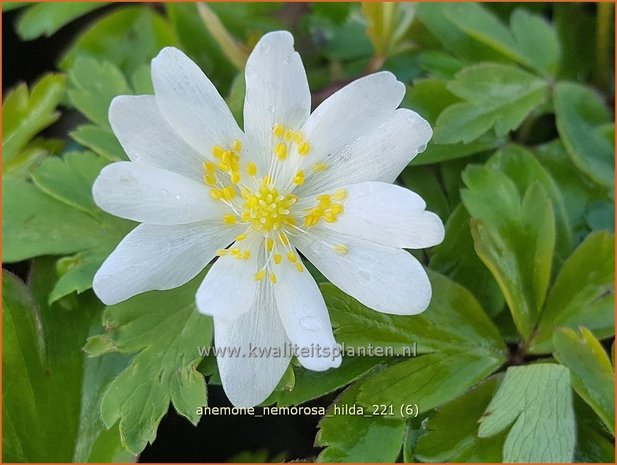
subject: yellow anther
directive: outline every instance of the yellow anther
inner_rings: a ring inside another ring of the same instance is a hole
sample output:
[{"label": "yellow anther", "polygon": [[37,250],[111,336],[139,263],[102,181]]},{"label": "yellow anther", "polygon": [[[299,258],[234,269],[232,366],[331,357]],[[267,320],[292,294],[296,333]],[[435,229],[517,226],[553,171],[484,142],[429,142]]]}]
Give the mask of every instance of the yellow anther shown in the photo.
[{"label": "yellow anther", "polygon": [[225,214],[224,217],[224,223],[228,225],[231,225],[236,224],[236,216],[232,214]]},{"label": "yellow anther", "polygon": [[222,194],[221,190],[217,189],[211,189],[210,192],[211,197],[215,200],[219,200],[222,198]]},{"label": "yellow anther", "polygon": [[284,139],[288,142],[289,142],[294,138],[295,132],[288,128],[285,131],[284,135]]},{"label": "yellow anther", "polygon": [[274,246],[274,242],[273,239],[269,238],[267,239],[266,240],[266,248],[268,252],[272,251]]},{"label": "yellow anther", "polygon": [[295,268],[296,268],[298,272],[303,272],[304,270],[304,269],[303,265],[299,262],[295,264]]},{"label": "yellow anther", "polygon": [[262,181],[262,186],[266,187],[270,185],[272,183],[271,178],[268,174],[266,177],[265,175]]},{"label": "yellow anther", "polygon": [[205,161],[203,164],[204,170],[208,173],[212,175],[214,175],[216,171],[216,166],[213,162],[209,161]]},{"label": "yellow anther", "polygon": [[222,198],[228,201],[232,199],[236,196],[236,192],[233,186],[227,186],[222,189],[221,190],[221,194]]},{"label": "yellow anther", "polygon": [[221,146],[217,145],[215,145],[212,149],[212,154],[216,159],[220,159],[225,151]]},{"label": "yellow anther", "polygon": [[254,276],[256,281],[260,281],[265,277],[266,273],[267,272],[263,269],[261,270],[259,270]]},{"label": "yellow anther", "polygon": [[279,239],[283,245],[287,246],[289,245],[289,241],[287,235],[283,233],[284,234],[279,234]]},{"label": "yellow anther", "polygon": [[237,139],[233,141],[232,145],[232,149],[234,152],[238,152],[242,150],[242,144],[240,140]]},{"label": "yellow anther", "polygon": [[214,175],[210,174],[206,174],[204,177],[204,181],[207,185],[212,186],[216,185],[216,178]]},{"label": "yellow anther", "polygon": [[217,163],[217,167],[221,170],[226,172],[227,170],[228,172],[229,166],[227,164],[221,161]]},{"label": "yellow anther", "polygon": [[301,156],[305,156],[309,154],[310,150],[310,144],[307,142],[302,142],[298,147],[298,154]]},{"label": "yellow anther", "polygon": [[336,216],[340,215],[344,210],[344,208],[342,204],[333,204],[330,209],[333,215]]},{"label": "yellow anther", "polygon": [[238,184],[240,181],[240,175],[238,172],[234,172],[231,176],[231,182],[234,184]]},{"label": "yellow anther", "polygon": [[346,199],[348,194],[347,190],[343,189],[337,189],[333,195],[333,198],[338,201]]},{"label": "yellow anther", "polygon": [[271,272],[269,274],[269,278],[272,284],[276,284],[277,282],[277,277],[275,273]]},{"label": "yellow anther", "polygon": [[347,246],[343,244],[338,244],[334,246],[334,248],[335,252],[340,255],[346,255],[348,252],[349,251]]},{"label": "yellow anther", "polygon": [[239,242],[245,240],[247,238],[247,234],[243,233],[237,236],[236,236],[235,240]]},{"label": "yellow anther", "polygon": [[251,251],[247,249],[242,252],[242,259],[247,260],[249,259],[251,255]]},{"label": "yellow anther", "polygon": [[281,264],[282,260],[282,255],[278,253],[275,253],[273,257],[274,259],[275,264]]},{"label": "yellow anther", "polygon": [[304,138],[302,134],[300,132],[296,132],[294,136],[294,143],[297,145],[299,145],[303,143],[304,142]]},{"label": "yellow anther", "polygon": [[290,263],[295,263],[297,262],[297,258],[296,254],[292,251],[288,251],[287,254],[287,259],[288,259]]},{"label": "yellow anther", "polygon": [[279,160],[285,160],[287,157],[287,148],[286,144],[282,143],[280,143],[276,145],[275,150],[275,154]]},{"label": "yellow anther", "polygon": [[217,249],[216,254],[218,256],[223,256],[227,254],[227,249]]},{"label": "yellow anther", "polygon": [[319,173],[323,172],[328,168],[327,164],[323,162],[318,162],[320,163],[314,163],[312,166],[312,168],[315,173]]},{"label": "yellow anther", "polygon": [[256,175],[257,169],[256,164],[253,162],[249,162],[246,167],[247,174],[252,177]]},{"label": "yellow anther", "polygon": [[301,170],[297,172],[293,179],[293,183],[298,186],[304,184],[305,177],[304,173],[305,172]]},{"label": "yellow anther", "polygon": [[285,127],[280,124],[276,124],[273,129],[273,132],[274,136],[279,138],[283,136],[285,132]]}]

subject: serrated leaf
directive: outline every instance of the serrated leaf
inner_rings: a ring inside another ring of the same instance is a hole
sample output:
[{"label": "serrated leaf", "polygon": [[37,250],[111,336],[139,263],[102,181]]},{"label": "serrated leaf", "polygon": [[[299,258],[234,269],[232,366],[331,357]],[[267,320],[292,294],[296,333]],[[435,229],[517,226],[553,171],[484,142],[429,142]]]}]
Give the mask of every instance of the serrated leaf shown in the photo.
[{"label": "serrated leaf", "polygon": [[580,337],[575,331],[565,328],[556,330],[553,338],[555,358],[562,364],[569,368],[572,374],[571,382],[575,390],[593,409],[603,421],[607,428],[614,434],[615,416],[615,403],[614,388],[615,372],[608,355],[600,343],[586,327],[580,327]]},{"label": "serrated leaf", "polygon": [[111,101],[116,96],[131,93],[130,87],[121,71],[113,64],[109,62],[103,62],[90,58],[78,58],[69,70],[68,77],[69,84],[68,95],[70,103],[93,122],[102,127],[109,128],[108,112]]},{"label": "serrated leaf", "polygon": [[610,189],[614,184],[614,162],[615,152],[612,142],[602,133],[601,126],[611,122],[611,118],[600,97],[591,89],[579,84],[563,82],[556,85],[554,99],[557,128],[566,149],[575,165],[583,172],[600,185]]},{"label": "serrated leaf", "polygon": [[31,40],[43,36],[49,37],[50,36],[67,24],[91,11],[106,5],[106,3],[97,2],[69,3],[61,2],[63,3],[44,3],[34,4],[23,13],[19,18],[16,24],[16,31],[22,40]]},{"label": "serrated leaf", "polygon": [[495,396],[490,403],[480,423],[479,437],[484,438],[494,436],[512,425],[507,435],[503,450],[503,462],[572,462],[575,444],[575,422],[568,368],[553,364],[537,364],[508,368],[505,378]]},{"label": "serrated leaf", "polygon": [[524,339],[528,339],[539,317],[545,298],[551,274],[555,240],[555,225],[552,204],[541,184],[535,181],[521,197],[516,185],[505,173],[485,167],[469,166],[462,175],[467,188],[462,191],[463,202],[472,217],[471,229],[477,254],[491,271],[503,293],[519,332]]},{"label": "serrated leaf", "polygon": [[[3,462],[71,462],[129,460],[130,456],[121,450],[117,430],[105,431],[99,416],[92,413],[99,408],[100,399],[99,392],[125,362],[114,356],[102,364],[85,360],[81,347],[91,327],[100,328],[100,303],[92,298],[79,300],[80,308],[67,318],[66,310],[58,307],[46,307],[44,295],[49,291],[48,270],[41,276],[41,269],[50,270],[51,261],[34,264],[33,287],[41,288],[36,297],[13,275],[3,271],[3,389]],[[38,294],[42,294],[42,303]]]},{"label": "serrated leaf", "polygon": [[473,462],[477,463],[488,462],[499,463],[502,458],[502,449],[505,433],[491,438],[481,438],[477,436],[479,426],[478,422],[498,387],[498,377],[491,377],[458,398],[449,402],[438,409],[434,415],[430,417],[426,426],[427,432],[419,438],[413,455],[422,462]]},{"label": "serrated leaf", "polygon": [[[394,462],[399,454],[405,428],[405,422],[399,418],[391,418],[387,416],[374,416],[372,408],[363,409],[356,401],[359,390],[359,384],[354,384],[343,393],[332,405],[328,410],[325,417],[321,420],[315,442],[316,447],[326,447],[319,455],[315,461],[325,463],[336,462],[340,463],[361,462]],[[349,414],[354,409],[355,414]],[[358,413],[361,408],[363,413]]]},{"label": "serrated leaf", "polygon": [[6,95],[3,105],[2,145],[3,167],[3,174],[20,152],[39,132],[53,123],[60,117],[56,109],[64,93],[65,85],[65,79],[63,75],[57,74],[46,74],[34,84],[30,90],[25,84],[20,84]]},{"label": "serrated leaf", "polygon": [[177,45],[175,34],[168,21],[152,9],[146,6],[123,6],[112,11],[97,21],[80,35],[72,46],[63,56],[60,61],[60,67],[65,70],[70,69],[79,57],[89,57],[99,61],[107,61],[113,63],[123,72],[131,73],[151,60],[163,47]]},{"label": "serrated leaf", "polygon": [[136,353],[129,366],[110,384],[103,397],[101,408],[102,420],[108,428],[118,421],[123,445],[134,454],[140,453],[148,444],[154,441],[159,422],[166,413],[171,402],[178,413],[196,424],[199,420],[198,408],[206,404],[206,389],[203,377],[195,368],[201,359],[197,347],[210,345],[212,337],[212,322],[210,318],[200,315],[195,309],[195,294],[204,274],[181,287],[167,292],[148,292],[106,309],[103,318],[108,343],[102,343],[101,335],[90,339],[87,349],[98,348],[92,355],[100,355],[102,350],[109,349],[119,353]]},{"label": "serrated leaf", "polygon": [[562,327],[576,328],[581,325],[588,328],[598,337],[603,338],[614,334],[614,255],[614,235],[604,232],[597,232],[589,235],[579,246],[566,261],[557,276],[547,298],[545,307],[528,349],[533,353],[549,353],[552,349],[552,339],[555,328]]},{"label": "serrated leaf", "polygon": [[517,128],[525,118],[530,113],[545,101],[548,87],[546,81],[516,67],[505,65],[487,63],[469,66],[456,74],[455,78],[448,86],[450,91],[466,102],[453,104],[440,114],[435,131],[435,142],[441,144],[462,142],[468,143],[478,138],[491,129],[500,137]]},{"label": "serrated leaf", "polygon": [[464,288],[438,273],[428,270],[433,290],[433,297],[428,309],[423,314],[410,317],[384,314],[369,309],[331,284],[321,284],[320,286],[331,316],[337,341],[353,348],[365,347],[369,344],[392,349],[394,355],[412,355],[439,351],[464,347],[472,347],[500,354],[505,351],[505,347],[497,330],[475,298]]}]

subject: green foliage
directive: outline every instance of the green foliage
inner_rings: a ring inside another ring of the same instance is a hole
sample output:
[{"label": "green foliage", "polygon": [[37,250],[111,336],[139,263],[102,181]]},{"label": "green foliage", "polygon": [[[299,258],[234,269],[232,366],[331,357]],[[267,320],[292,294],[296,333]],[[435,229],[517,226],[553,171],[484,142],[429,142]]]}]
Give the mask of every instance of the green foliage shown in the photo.
[{"label": "green foliage", "polygon": [[555,332],[554,339],[555,350],[554,355],[562,364],[570,368],[572,375],[571,383],[576,391],[593,409],[604,422],[607,428],[614,433],[615,413],[614,380],[615,376],[614,369],[606,352],[598,341],[588,329],[582,327],[580,336],[574,331],[570,329],[561,329]]},{"label": "green foliage", "polygon": [[550,364],[537,364],[521,367],[512,367],[507,370],[506,375],[499,389],[485,411],[479,427],[479,437],[491,437],[511,426],[504,443],[503,458],[504,462],[568,462],[572,460],[574,451],[575,424],[568,370],[562,366]]},{"label": "green foliage", "polygon": [[200,359],[198,347],[210,345],[212,337],[212,323],[210,318],[202,316],[196,312],[194,298],[196,290],[202,279],[203,274],[182,287],[165,293],[149,292],[107,308],[103,315],[104,334],[89,337],[85,350],[93,357],[109,353],[136,354],[127,368],[109,385],[103,396],[101,408],[102,420],[108,429],[118,421],[123,445],[133,454],[139,454],[147,444],[154,441],[158,424],[166,413],[171,401],[177,412],[195,424],[201,419],[197,409],[206,404],[206,389],[203,377],[196,369]]},{"label": "green foliage", "polygon": [[105,360],[92,362],[85,358],[80,346],[90,331],[99,331],[101,305],[91,295],[78,301],[78,308],[70,312],[57,306],[46,306],[46,293],[50,291],[48,276],[52,270],[49,262],[38,262],[30,286],[44,298],[40,301],[18,278],[7,272],[3,272],[3,360],[3,462],[38,462],[42,461],[75,462],[93,461],[97,462],[130,460],[130,456],[121,448],[117,428],[106,431],[97,412],[100,408],[100,392],[126,363],[122,357],[110,357]]},{"label": "green foliage", "polygon": [[22,13],[16,26],[17,32],[23,40],[31,40],[43,36],[50,36],[67,24],[87,13],[105,5],[105,3],[89,2],[82,3],[43,3],[35,4]]},{"label": "green foliage", "polygon": [[[435,137],[396,181],[421,195],[446,226],[445,241],[432,249],[412,252],[427,269],[434,295],[426,312],[410,318],[371,311],[329,283],[309,262],[306,267],[321,285],[338,342],[358,353],[386,348],[384,356],[344,356],[341,367],[323,372],[307,371],[294,360],[264,406],[331,402],[316,439],[320,462],[531,462],[554,461],[611,462],[614,458],[614,366],[607,352],[614,334],[614,131],[612,69],[611,5],[435,3],[393,4],[316,3],[302,6],[277,3],[184,3],[115,5],[78,20],[104,3],[14,4],[2,5],[15,20],[17,34],[24,40],[48,37],[69,23],[81,27],[55,66],[64,74],[45,74],[29,87],[22,83],[7,91],[3,107],[3,263],[31,261],[26,285],[9,273],[3,273],[4,338],[3,461],[127,461],[155,439],[158,425],[170,406],[194,424],[200,419],[197,409],[207,403],[207,384],[221,384],[214,355],[202,359],[198,347],[212,344],[212,321],[196,313],[193,296],[203,274],[179,289],[147,293],[105,309],[90,291],[94,274],[111,251],[135,224],[103,213],[93,202],[91,186],[104,165],[127,158],[107,121],[110,102],[116,95],[153,93],[149,61],[165,46],[178,46],[206,72],[242,126],[245,85],[242,69],[248,53],[263,33],[281,28],[292,31],[312,88],[314,106],[357,77],[380,70],[390,70],[408,89],[402,105],[428,119]],[[235,461],[284,460],[263,450],[229,457]],[[60,104],[84,118],[62,117]],[[239,440],[237,451],[249,449]]]},{"label": "green foliage", "polygon": [[498,377],[491,377],[463,395],[437,409],[435,415],[430,418],[427,427],[427,432],[419,438],[414,453],[415,457],[424,462],[500,462],[502,458],[502,450],[505,434],[499,434],[489,438],[482,438],[478,437],[479,420],[486,409],[498,386]]},{"label": "green foliage", "polygon": [[346,390],[332,405],[319,425],[319,431],[316,438],[316,446],[326,447],[317,458],[317,462],[340,462],[344,463],[355,462],[394,462],[399,454],[406,424],[399,418],[390,418],[386,415],[379,415],[380,409],[376,410],[370,407],[365,410],[357,404],[358,385],[356,384]]},{"label": "green foliage", "polygon": [[38,157],[34,157],[27,145],[37,134],[57,120],[61,114],[55,110],[64,95],[65,81],[64,76],[57,74],[47,74],[33,85],[31,91],[24,83],[18,86],[7,94],[3,103],[2,148],[3,161],[2,168],[3,176],[10,173],[25,165],[31,165]]}]

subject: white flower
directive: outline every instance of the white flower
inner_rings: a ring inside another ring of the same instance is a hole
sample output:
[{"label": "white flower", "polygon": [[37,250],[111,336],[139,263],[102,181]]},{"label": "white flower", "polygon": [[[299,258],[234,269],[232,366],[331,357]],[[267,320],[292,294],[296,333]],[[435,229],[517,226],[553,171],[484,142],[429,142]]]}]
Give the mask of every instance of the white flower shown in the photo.
[{"label": "white flower", "polygon": [[[244,106],[244,133],[237,125],[222,97],[198,67],[176,48],[164,48],[152,62],[152,80],[156,95],[116,97],[108,113],[113,130],[131,161],[113,163],[103,169],[92,188],[96,203],[106,212],[142,223],[126,236],[98,270],[92,287],[104,303],[113,304],[145,291],[172,289],[187,282],[218,256],[195,296],[200,313],[213,315],[217,348],[242,348],[244,356],[218,356],[218,364],[225,392],[236,406],[254,406],[272,393],[287,367],[291,355],[257,357],[248,355],[249,346],[275,350],[286,346],[336,348],[326,305],[317,285],[299,257],[299,251],[339,288],[379,312],[406,315],[421,313],[430,303],[431,287],[422,265],[403,248],[426,248],[443,241],[443,224],[435,214],[425,211],[425,203],[416,193],[391,184],[411,159],[425,147],[433,132],[427,122],[411,110],[398,109],[406,87],[387,71],[360,78],[332,95],[310,115],[310,95],[305,71],[290,34],[282,31],[264,35],[246,63],[246,96]],[[299,362],[308,369],[320,371],[340,365],[340,357],[322,357],[300,351]]]}]

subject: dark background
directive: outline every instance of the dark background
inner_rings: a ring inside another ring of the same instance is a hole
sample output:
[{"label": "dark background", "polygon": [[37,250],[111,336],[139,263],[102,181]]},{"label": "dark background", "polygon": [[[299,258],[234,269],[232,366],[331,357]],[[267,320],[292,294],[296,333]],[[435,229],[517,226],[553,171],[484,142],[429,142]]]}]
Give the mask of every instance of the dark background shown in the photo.
[{"label": "dark background", "polygon": [[[313,447],[319,416],[275,416],[259,418],[248,416],[211,416],[203,418],[197,427],[193,427],[188,421],[174,412],[172,407],[159,426],[157,438],[154,443],[146,448],[138,460],[144,462],[220,462],[229,460],[239,453],[268,449],[267,459],[271,460],[283,453],[286,460],[312,460],[320,450]],[[2,90],[9,89],[19,82],[32,83],[45,72],[55,69],[55,63],[86,23],[112,9],[114,5],[93,12],[61,29],[51,37],[22,42],[15,33],[14,22],[20,11],[16,10],[2,14]],[[50,136],[62,136],[67,134],[66,124],[72,126],[77,115],[68,111],[60,121],[46,130],[44,134]],[[210,406],[230,406],[221,386],[208,386],[208,402]],[[25,279],[28,272],[28,262],[6,266],[13,272]],[[307,404],[328,406],[332,397]]]}]

